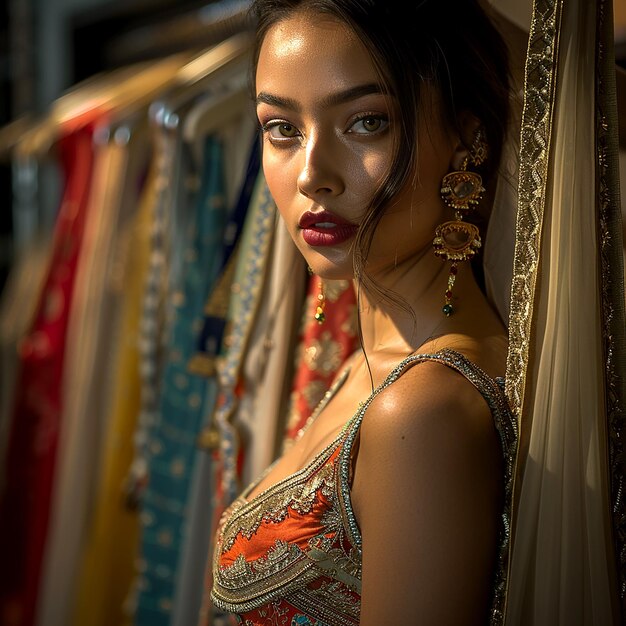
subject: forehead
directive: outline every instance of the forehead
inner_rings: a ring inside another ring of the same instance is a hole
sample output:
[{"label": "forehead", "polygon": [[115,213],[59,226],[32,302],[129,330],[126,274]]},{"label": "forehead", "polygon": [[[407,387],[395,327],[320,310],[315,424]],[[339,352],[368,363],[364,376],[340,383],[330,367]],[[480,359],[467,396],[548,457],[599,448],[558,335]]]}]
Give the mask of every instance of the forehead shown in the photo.
[{"label": "forehead", "polygon": [[300,12],[278,22],[269,29],[261,46],[256,75],[257,89],[271,90],[273,85],[282,89],[287,87],[298,90],[307,87],[323,91],[365,82],[376,82],[378,76],[372,59],[365,46],[350,27],[338,19],[331,16]]}]

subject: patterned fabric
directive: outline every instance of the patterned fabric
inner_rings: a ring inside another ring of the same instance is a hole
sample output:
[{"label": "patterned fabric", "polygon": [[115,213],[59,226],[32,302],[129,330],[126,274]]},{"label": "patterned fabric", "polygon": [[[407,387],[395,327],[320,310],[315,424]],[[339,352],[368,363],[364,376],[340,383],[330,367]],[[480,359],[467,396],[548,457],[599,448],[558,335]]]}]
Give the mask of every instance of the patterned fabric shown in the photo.
[{"label": "patterned fabric", "polygon": [[324,280],[323,287],[326,302],[324,323],[320,325],[314,317],[314,313],[320,288],[320,278],[312,274],[309,280],[308,292],[303,313],[301,337],[297,352],[296,364],[297,368],[293,380],[288,421],[285,434],[285,447],[289,446],[297,436],[335,378],[344,362],[358,347],[356,296],[352,282],[345,280]]},{"label": "patterned fabric", "polygon": [[[176,576],[176,589],[170,626],[185,626],[196,623],[204,597],[204,577],[207,559],[212,550],[212,537],[211,526],[215,480],[212,453],[220,444],[212,421],[217,393],[215,358],[222,348],[222,337],[230,297],[236,251],[259,169],[259,144],[256,133],[251,147],[244,153],[242,148],[240,185],[236,199],[231,200],[235,209],[229,209],[228,219],[224,229],[219,277],[214,283],[204,308],[204,324],[196,350],[188,364],[188,371],[206,378],[206,392],[203,410],[203,429],[196,441],[197,449],[193,463],[193,473],[189,490],[186,532]],[[234,148],[232,140],[223,141],[226,164],[234,170],[233,162],[227,158],[229,148]],[[241,128],[237,122],[236,136],[241,144]],[[233,176],[234,172],[227,167],[225,172],[228,183],[228,175]]]},{"label": "patterned fabric", "polygon": [[239,489],[239,471],[238,464],[240,449],[238,433],[231,420],[239,402],[241,379],[241,369],[246,353],[247,345],[257,311],[264,295],[262,288],[266,279],[276,217],[276,208],[263,175],[259,174],[256,180],[252,197],[238,252],[227,317],[227,331],[224,341],[225,347],[218,368],[219,393],[214,417],[220,438],[219,474],[218,495],[220,507],[233,501]]},{"label": "patterned fabric", "polygon": [[[513,467],[517,438],[516,424],[504,394],[502,379],[494,380],[460,354],[450,349],[430,355],[413,355],[402,361],[360,407],[333,441],[304,468],[265,490],[250,500],[246,499],[272,467],[244,491],[225,512],[220,523],[214,556],[214,582],[211,598],[217,607],[240,616],[240,623],[251,626],[273,623],[339,626],[359,626],[361,575],[361,536],[350,500],[350,472],[352,447],[367,409],[374,398],[413,365],[427,360],[440,362],[464,375],[481,393],[490,407],[496,428],[500,436],[505,464],[505,503],[502,513],[498,563],[494,578],[494,590],[491,626],[501,625],[509,547],[509,530]],[[319,413],[347,377],[345,370],[314,412]]]},{"label": "patterned fabric", "polygon": [[179,141],[175,129],[158,127],[155,133],[154,143],[156,171],[154,183],[156,190],[151,219],[150,250],[147,274],[143,290],[143,309],[141,318],[139,347],[140,351],[140,406],[134,440],[135,448],[133,461],[129,472],[128,485],[132,500],[139,504],[147,484],[151,433],[158,420],[158,407],[160,398],[167,325],[167,308],[168,270],[171,250],[170,235],[172,225],[174,196],[179,183],[178,176],[180,165]]},{"label": "patterned fabric", "polygon": [[75,130],[64,135],[57,143],[65,180],[63,197],[56,223],[50,264],[33,323],[20,348],[20,367],[14,401],[12,424],[6,459],[6,486],[0,505],[0,551],[3,563],[0,575],[0,622],[8,626],[33,624],[39,589],[39,580],[47,534],[52,492],[54,481],[58,438],[63,412],[61,393],[66,352],[65,345],[71,303],[87,211],[93,159],[93,114],[88,121],[72,120]]},{"label": "patterned fabric", "polygon": [[227,209],[224,196],[222,143],[214,137],[208,137],[204,143],[202,185],[194,209],[194,214],[187,226],[185,246],[178,251],[182,256],[182,282],[173,293],[175,311],[169,338],[169,344],[158,411],[158,422],[154,427],[150,443],[149,483],[144,493],[141,516],[143,525],[138,603],[135,624],[154,626],[169,624],[173,603],[175,581],[185,530],[189,490],[196,450],[196,440],[200,430],[207,390],[206,378],[188,374],[188,362],[196,347],[197,337],[202,325],[203,307],[209,291],[217,276]]},{"label": "patterned fabric", "polygon": [[248,162],[239,195],[234,209],[229,216],[228,221],[224,229],[224,240],[222,244],[222,255],[219,273],[220,277],[216,285],[211,291],[204,310],[204,320],[202,330],[199,335],[197,351],[190,360],[189,367],[191,371],[209,377],[214,377],[216,373],[216,359],[221,351],[223,335],[226,324],[226,316],[233,277],[234,261],[237,248],[247,215],[251,197],[255,186],[260,166],[260,149],[258,140],[256,136],[248,156]]},{"label": "patterned fabric", "polygon": [[305,263],[286,227],[284,220],[278,218],[275,225],[272,248],[268,262],[268,275],[263,290],[263,301],[259,307],[248,343],[241,373],[241,390],[237,409],[232,419],[238,426],[245,444],[240,477],[240,484],[245,486],[260,474],[276,457],[280,452],[291,387],[294,351],[297,344],[301,318],[302,303],[305,297],[307,272]]},{"label": "patterned fabric", "polygon": [[[242,389],[241,371],[247,352],[247,348],[258,309],[262,302],[276,220],[276,208],[261,170],[256,179],[240,241],[236,253],[231,258],[233,277],[227,316],[227,323],[222,355],[218,362],[218,375],[219,391],[212,425],[206,430],[218,443],[219,449],[215,451],[215,502],[212,529],[216,526],[222,512],[234,499],[239,491],[243,451],[240,445],[240,431],[232,422],[232,417],[237,410]],[[214,611],[207,592],[202,603],[199,623],[203,626],[217,626],[221,619]],[[205,589],[210,589],[212,576],[211,559],[208,557],[205,575]]]}]

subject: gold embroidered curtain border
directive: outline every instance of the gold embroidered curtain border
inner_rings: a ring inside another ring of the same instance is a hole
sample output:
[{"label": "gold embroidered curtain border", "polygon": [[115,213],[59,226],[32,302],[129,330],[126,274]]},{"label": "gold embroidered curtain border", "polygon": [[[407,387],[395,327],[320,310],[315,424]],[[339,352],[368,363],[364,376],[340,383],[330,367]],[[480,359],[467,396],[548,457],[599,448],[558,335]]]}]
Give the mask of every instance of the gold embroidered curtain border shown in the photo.
[{"label": "gold embroidered curtain border", "polygon": [[607,429],[612,510],[613,531],[622,620],[626,619],[626,501],[624,495],[625,472],[624,461],[624,439],[626,435],[626,416],[624,404],[626,400],[626,324],[624,312],[624,276],[622,258],[623,251],[618,162],[619,156],[617,106],[613,44],[613,9],[611,0],[597,0],[597,31],[599,39],[596,48],[596,169],[596,191],[598,212],[600,261],[602,290],[601,295],[601,312],[603,324],[606,391]]},{"label": "gold embroidered curtain border", "polygon": [[[530,337],[540,252],[552,129],[558,60],[558,46],[563,0],[534,0],[524,71],[523,99],[519,141],[518,200],[515,233],[515,244],[511,285],[509,322],[508,326],[509,338],[505,384],[505,391],[518,422],[521,416],[531,344]],[[515,524],[518,477],[522,474],[521,456],[518,451],[514,478],[511,523]],[[509,558],[504,614],[507,610],[511,563]],[[524,447],[522,439],[524,434],[519,423],[518,449]]]},{"label": "gold embroidered curtain border", "polygon": [[519,417],[523,405],[530,346],[530,337],[536,281],[537,281],[549,159],[558,58],[558,42],[563,0],[535,0],[530,29],[524,81],[524,96],[520,134],[518,206],[511,292],[511,303],[509,323],[509,346],[506,377],[506,391],[514,411]]}]

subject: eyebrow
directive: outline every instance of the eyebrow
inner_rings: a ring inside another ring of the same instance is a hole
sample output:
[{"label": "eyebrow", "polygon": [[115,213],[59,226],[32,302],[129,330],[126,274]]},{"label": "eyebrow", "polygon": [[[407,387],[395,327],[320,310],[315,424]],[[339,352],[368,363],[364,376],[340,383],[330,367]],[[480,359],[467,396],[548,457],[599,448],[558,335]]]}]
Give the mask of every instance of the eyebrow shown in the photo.
[{"label": "eyebrow", "polygon": [[[320,103],[322,107],[330,107],[340,105],[367,95],[384,93],[380,86],[374,82],[368,84],[358,85],[345,90],[339,91],[328,95],[323,98]],[[297,100],[290,98],[275,95],[264,92],[259,92],[256,99],[256,105],[263,103],[270,105],[286,108],[296,111],[300,111],[301,107]]]}]

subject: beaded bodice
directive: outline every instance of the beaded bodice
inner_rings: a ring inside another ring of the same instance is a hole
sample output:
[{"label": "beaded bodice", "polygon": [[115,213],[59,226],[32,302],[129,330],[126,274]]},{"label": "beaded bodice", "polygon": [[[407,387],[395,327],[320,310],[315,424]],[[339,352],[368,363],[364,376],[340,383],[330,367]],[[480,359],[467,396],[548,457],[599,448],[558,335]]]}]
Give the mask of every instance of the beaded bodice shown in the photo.
[{"label": "beaded bodice", "polygon": [[[428,355],[413,355],[402,361],[360,407],[334,440],[305,467],[248,500],[248,496],[272,467],[244,491],[225,512],[219,525],[214,555],[212,601],[218,608],[238,615],[241,623],[247,626],[273,623],[300,626],[354,626],[359,625],[361,581],[361,536],[350,499],[350,472],[352,447],[368,407],[376,396],[414,364],[425,361],[439,361],[463,374],[481,393],[489,405],[500,437],[505,463],[505,495],[501,521],[497,570],[494,574],[491,626],[501,625],[509,547],[509,528],[513,467],[517,441],[517,429],[503,391],[501,379],[494,380],[460,354],[449,349]],[[332,395],[331,391],[318,408],[318,413]],[[345,372],[335,386],[345,380]]]}]

